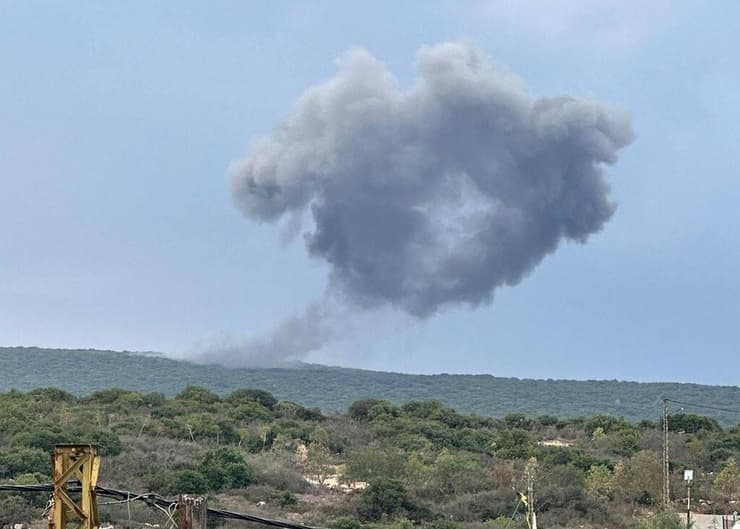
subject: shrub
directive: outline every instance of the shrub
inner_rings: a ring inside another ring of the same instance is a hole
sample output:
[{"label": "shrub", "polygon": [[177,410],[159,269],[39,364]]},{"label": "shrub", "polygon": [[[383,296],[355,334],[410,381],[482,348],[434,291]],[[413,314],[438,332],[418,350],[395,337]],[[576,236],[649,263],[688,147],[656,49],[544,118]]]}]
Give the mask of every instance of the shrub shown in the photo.
[{"label": "shrub", "polygon": [[174,398],[177,400],[201,404],[212,404],[220,402],[220,397],[213,392],[205,388],[198,386],[188,386]]},{"label": "shrub", "polygon": [[73,403],[78,401],[77,397],[66,391],[56,388],[38,388],[27,393],[27,396],[35,398],[42,401],[57,403]]},{"label": "shrub", "polygon": [[531,455],[534,449],[528,433],[524,430],[520,429],[511,429],[502,431],[496,441],[495,448],[495,455],[504,459],[520,459],[525,458]]},{"label": "shrub", "polygon": [[16,447],[7,452],[0,452],[0,478],[11,478],[21,474],[29,474],[36,473],[48,475],[50,471],[50,456],[48,452],[34,448]]},{"label": "shrub", "polygon": [[388,402],[378,399],[364,399],[353,402],[349,407],[348,412],[349,416],[353,419],[361,421],[369,420],[368,413],[371,408],[377,404]]},{"label": "shrub", "polygon": [[0,498],[0,527],[8,526],[12,527],[15,523],[29,523],[39,517],[39,511],[35,508],[23,497],[15,495]]},{"label": "shrub", "polygon": [[203,455],[197,468],[199,473],[206,477],[210,490],[219,491],[228,488],[244,488],[252,482],[252,474],[243,457],[237,450],[229,448],[219,448],[221,449],[209,450]]},{"label": "shrub", "polygon": [[270,393],[264,390],[252,389],[240,389],[233,392],[225,399],[228,403],[233,405],[251,403],[256,403],[269,410],[272,410],[278,403],[277,399]]},{"label": "shrub", "polygon": [[680,517],[675,513],[666,511],[667,512],[660,512],[650,516],[637,524],[637,529],[684,529],[684,524]]},{"label": "shrub", "polygon": [[208,492],[212,489],[210,480],[203,473],[190,469],[186,469],[174,472],[169,483],[164,486],[171,493],[178,494],[204,494]]},{"label": "shrub", "polygon": [[721,431],[721,427],[717,421],[708,417],[691,414],[677,413],[679,414],[670,415],[668,419],[668,429],[671,431],[683,431],[689,433],[695,433],[703,430],[712,432],[717,431]]},{"label": "shrub", "polygon": [[328,529],[360,529],[361,525],[359,521],[355,518],[351,517],[342,517],[336,519],[332,521],[327,524]]},{"label": "shrub", "polygon": [[381,479],[372,483],[363,492],[358,510],[358,514],[362,520],[371,521],[378,521],[384,516],[395,516],[403,514],[413,517],[419,514],[419,510],[408,494],[401,482],[397,480],[387,479]]}]

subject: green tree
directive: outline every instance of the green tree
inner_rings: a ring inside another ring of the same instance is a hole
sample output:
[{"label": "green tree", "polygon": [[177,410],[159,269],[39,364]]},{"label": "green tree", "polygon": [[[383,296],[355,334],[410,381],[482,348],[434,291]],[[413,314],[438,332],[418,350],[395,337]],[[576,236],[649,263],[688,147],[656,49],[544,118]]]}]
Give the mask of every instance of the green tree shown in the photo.
[{"label": "green tree", "polygon": [[660,496],[662,489],[662,465],[654,453],[647,451],[640,451],[624,462],[619,464],[615,467],[614,489],[615,495],[625,500],[643,504],[654,504]]},{"label": "green tree", "polygon": [[50,470],[50,457],[49,453],[35,448],[15,447],[7,452],[0,452],[0,478],[11,478],[21,474],[31,474],[36,473],[48,475]]},{"label": "green tree", "polygon": [[232,489],[243,488],[249,485],[252,480],[252,473],[244,459],[237,449],[225,447],[206,451],[203,455],[197,468],[198,472],[206,478],[210,490],[217,491],[225,489]]},{"label": "green tree", "polygon": [[509,429],[501,432],[495,443],[495,455],[504,459],[522,459],[530,456],[534,450],[534,446],[527,431],[520,429]]},{"label": "green tree", "polygon": [[715,431],[721,431],[721,427],[716,420],[703,416],[691,414],[679,413],[668,416],[668,429],[671,431],[682,431],[688,433],[695,433],[703,430],[712,432]]},{"label": "green tree", "polygon": [[585,489],[588,494],[595,497],[606,499],[612,499],[614,492],[614,473],[607,466],[601,465],[593,465],[588,471],[585,482]]},{"label": "green tree", "polygon": [[227,403],[234,405],[252,403],[256,403],[268,410],[272,410],[278,403],[277,399],[270,393],[266,391],[257,389],[240,389],[233,392],[225,399]]},{"label": "green tree", "polygon": [[400,481],[389,479],[381,479],[372,483],[363,492],[358,509],[359,517],[366,521],[377,521],[386,516],[394,516],[405,515],[412,518],[419,514],[419,510]]},{"label": "green tree", "polygon": [[740,468],[734,458],[730,458],[722,469],[716,476],[714,480],[714,486],[716,490],[731,500],[737,500],[740,496]]},{"label": "green tree", "polygon": [[196,470],[190,469],[183,469],[185,470],[176,471],[172,476],[168,484],[164,485],[167,491],[173,494],[205,494],[213,489],[209,480],[206,476]]}]

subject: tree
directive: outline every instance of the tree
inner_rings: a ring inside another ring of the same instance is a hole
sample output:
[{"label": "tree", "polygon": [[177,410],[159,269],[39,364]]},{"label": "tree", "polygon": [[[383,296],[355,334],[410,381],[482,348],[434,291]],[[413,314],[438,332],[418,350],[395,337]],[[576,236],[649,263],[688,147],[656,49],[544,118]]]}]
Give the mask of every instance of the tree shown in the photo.
[{"label": "tree", "polygon": [[329,450],[324,443],[317,442],[313,442],[308,447],[306,459],[306,469],[309,475],[317,482],[322,485],[326,479],[332,472],[333,468],[332,463],[332,458]]},{"label": "tree", "polygon": [[740,468],[734,458],[730,458],[722,469],[716,476],[714,480],[714,485],[717,490],[718,491],[730,499],[735,501],[740,495]]},{"label": "tree", "polygon": [[169,483],[164,485],[168,492],[175,494],[205,494],[211,489],[209,479],[201,473],[192,469],[185,469],[174,473]]},{"label": "tree", "polygon": [[206,388],[198,386],[188,386],[174,398],[177,400],[204,405],[214,404],[220,402],[220,397],[216,394]]},{"label": "tree", "polygon": [[366,521],[378,521],[384,516],[394,516],[402,514],[407,515],[411,518],[415,517],[419,511],[416,505],[411,499],[403,485],[398,480],[386,479],[381,479],[372,483],[363,493],[358,510],[359,517]]},{"label": "tree", "polygon": [[451,453],[445,450],[440,453],[432,467],[429,485],[429,490],[439,499],[463,493],[475,492],[489,488],[492,484],[484,467],[472,457],[457,453]]},{"label": "tree", "polygon": [[369,447],[364,447],[348,452],[346,459],[346,463],[343,475],[343,479],[348,482],[365,481],[372,481],[381,477],[398,478],[403,473],[405,462],[405,458],[400,452],[391,450],[385,450]]},{"label": "tree", "polygon": [[654,453],[647,451],[640,451],[626,461],[617,465],[615,469],[614,489],[615,495],[625,500],[643,504],[654,504],[660,496],[662,491],[662,464]]},{"label": "tree", "polygon": [[695,433],[702,430],[711,431],[721,431],[721,427],[716,420],[703,416],[691,414],[679,413],[668,416],[668,427],[669,431],[682,431],[688,433]]},{"label": "tree", "polygon": [[50,467],[50,457],[48,452],[34,448],[17,447],[7,452],[0,452],[0,478],[11,478],[21,474],[31,474],[35,473],[48,474]]},{"label": "tree", "polygon": [[593,465],[588,472],[585,481],[585,488],[587,493],[592,496],[605,499],[612,499],[614,491],[614,474],[606,465]]},{"label": "tree", "polygon": [[534,448],[527,431],[520,429],[511,429],[502,431],[497,439],[495,445],[495,455],[504,459],[520,459],[528,457],[532,454]]},{"label": "tree", "polygon": [[225,489],[230,489],[243,488],[249,485],[252,480],[252,473],[239,451],[232,448],[220,448],[205,452],[201,458],[200,463],[197,469],[207,480],[211,490],[219,491]]}]

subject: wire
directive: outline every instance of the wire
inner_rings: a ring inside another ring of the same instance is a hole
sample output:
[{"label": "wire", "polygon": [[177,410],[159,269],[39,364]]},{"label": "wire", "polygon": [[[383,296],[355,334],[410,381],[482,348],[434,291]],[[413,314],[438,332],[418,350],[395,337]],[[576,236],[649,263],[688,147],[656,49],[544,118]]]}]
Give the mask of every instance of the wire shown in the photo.
[{"label": "wire", "polygon": [[675,404],[680,404],[686,406],[701,408],[730,413],[740,414],[740,409],[732,409],[713,406],[710,405],[693,403],[682,401],[666,398],[665,401],[671,402]]},{"label": "wire", "polygon": [[[167,499],[155,493],[146,493],[140,494],[97,486],[94,490],[97,496],[119,500],[113,503],[127,503],[133,501],[141,501],[165,513],[171,523],[174,523],[173,514],[178,505],[177,501]],[[240,520],[253,522],[272,527],[276,527],[284,529],[318,529],[313,527],[284,521],[265,518],[253,515],[212,508],[207,508],[207,514],[216,518]],[[53,484],[23,485],[0,484],[0,492],[53,492]],[[80,492],[80,485],[73,485],[68,489],[72,492]]]},{"label": "wire", "polygon": [[521,496],[519,496],[519,499],[509,519],[508,519],[504,529],[507,529],[513,520],[516,515],[518,510],[521,503]]}]

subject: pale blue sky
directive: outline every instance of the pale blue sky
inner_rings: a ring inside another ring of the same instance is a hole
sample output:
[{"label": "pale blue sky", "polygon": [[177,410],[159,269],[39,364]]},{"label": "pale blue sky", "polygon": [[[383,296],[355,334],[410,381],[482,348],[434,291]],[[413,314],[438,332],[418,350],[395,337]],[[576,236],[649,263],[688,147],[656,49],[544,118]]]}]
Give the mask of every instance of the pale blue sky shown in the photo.
[{"label": "pale blue sky", "polygon": [[307,258],[300,241],[282,245],[279,226],[250,224],[231,204],[227,166],[243,155],[250,138],[270,131],[304,89],[335,72],[335,59],[352,46],[366,47],[406,85],[414,78],[414,56],[420,45],[469,38],[497,61],[524,78],[537,95],[584,94],[629,110],[637,138],[609,173],[619,207],[615,216],[587,245],[564,245],[519,286],[498,291],[491,307],[448,310],[423,323],[392,313],[366,315],[345,339],[309,357],[316,362],[410,372],[469,372],[537,378],[608,378],[737,384],[740,353],[740,283],[738,145],[740,134],[740,2],[531,1],[483,2],[0,2],[0,344],[150,350],[182,354],[210,340],[259,334],[321,295],[326,284],[327,266]]}]

